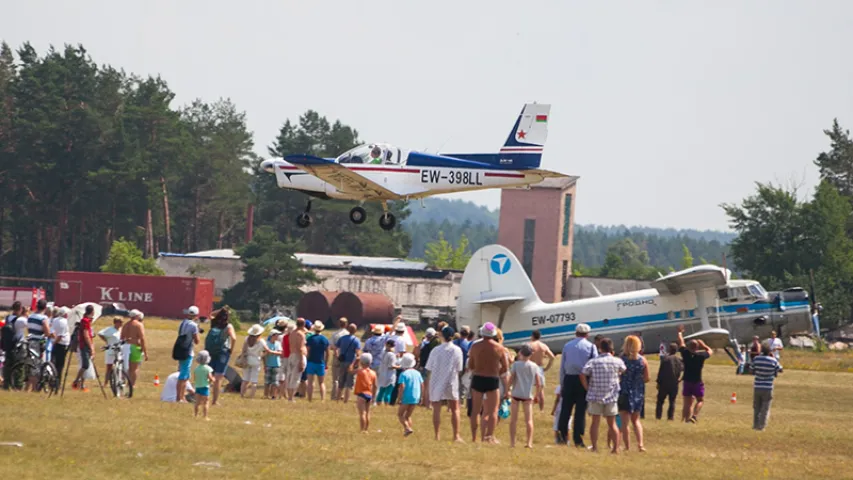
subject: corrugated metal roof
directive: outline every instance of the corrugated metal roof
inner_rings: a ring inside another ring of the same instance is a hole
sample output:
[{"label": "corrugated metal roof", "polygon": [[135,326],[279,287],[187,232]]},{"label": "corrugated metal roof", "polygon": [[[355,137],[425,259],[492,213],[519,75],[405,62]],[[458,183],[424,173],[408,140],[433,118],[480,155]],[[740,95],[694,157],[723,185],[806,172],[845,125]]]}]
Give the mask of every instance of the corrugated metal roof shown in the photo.
[{"label": "corrugated metal roof", "polygon": [[[425,262],[417,262],[391,257],[375,257],[298,253],[294,255],[306,266],[321,268],[353,268],[375,270],[427,270],[429,265]],[[241,258],[231,249],[218,249],[185,254],[175,253],[160,253],[160,256],[170,257],[216,258],[237,259]]]}]

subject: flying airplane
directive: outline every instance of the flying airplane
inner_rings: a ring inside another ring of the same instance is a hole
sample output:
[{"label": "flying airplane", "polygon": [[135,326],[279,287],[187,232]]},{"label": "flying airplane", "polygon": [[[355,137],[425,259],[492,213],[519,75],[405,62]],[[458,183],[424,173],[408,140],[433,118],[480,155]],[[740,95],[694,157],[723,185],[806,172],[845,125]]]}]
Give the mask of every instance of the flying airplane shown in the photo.
[{"label": "flying airplane", "polygon": [[765,338],[774,329],[781,338],[784,330],[791,333],[811,329],[808,294],[800,288],[768,293],[757,281],[731,279],[729,270],[713,265],[697,266],[669,274],[650,283],[653,288],[616,294],[555,303],[541,301],[521,264],[510,250],[500,245],[488,245],[474,253],[464,271],[457,303],[457,324],[480,325],[490,321],[503,330],[505,346],[518,348],[529,340],[533,330],[540,330],[543,342],[556,353],[572,338],[577,324],[586,322],[592,329],[592,333],[611,337],[618,347],[627,335],[642,331],[646,351],[657,352],[659,340],[674,341],[678,325],[685,325],[685,339],[701,339],[712,348],[723,348],[732,356],[730,349],[748,343],[755,334]]},{"label": "flying airplane", "polygon": [[[361,205],[366,201],[381,201],[384,212],[378,220],[382,229],[391,230],[396,224],[396,218],[388,210],[387,201],[418,199],[440,194],[498,188],[516,188],[538,183],[549,177],[566,177],[560,173],[539,169],[543,149],[547,136],[550,105],[533,103],[524,106],[502,148],[496,153],[456,154],[431,154],[404,149],[385,143],[364,144],[354,148],[333,159],[322,158],[305,154],[288,155],[281,159],[268,159],[261,163],[262,170],[276,175],[277,185],[281,188],[303,191],[312,198],[353,200],[361,203],[351,209],[349,216],[354,225],[366,221],[366,211]],[[296,219],[298,227],[306,228],[312,223],[309,198],[305,210]]]}]

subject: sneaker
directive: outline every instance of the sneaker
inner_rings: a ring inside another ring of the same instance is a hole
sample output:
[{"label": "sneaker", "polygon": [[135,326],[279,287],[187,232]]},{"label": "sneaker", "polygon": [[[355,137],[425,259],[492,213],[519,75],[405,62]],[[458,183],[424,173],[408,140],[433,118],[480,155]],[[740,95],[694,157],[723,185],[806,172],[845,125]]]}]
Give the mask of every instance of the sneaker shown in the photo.
[{"label": "sneaker", "polygon": [[689,423],[695,424],[698,423],[698,420],[696,416],[692,416],[689,421]]},{"label": "sneaker", "polygon": [[89,391],[90,391],[88,387],[83,387],[81,391],[84,393],[89,393]]}]

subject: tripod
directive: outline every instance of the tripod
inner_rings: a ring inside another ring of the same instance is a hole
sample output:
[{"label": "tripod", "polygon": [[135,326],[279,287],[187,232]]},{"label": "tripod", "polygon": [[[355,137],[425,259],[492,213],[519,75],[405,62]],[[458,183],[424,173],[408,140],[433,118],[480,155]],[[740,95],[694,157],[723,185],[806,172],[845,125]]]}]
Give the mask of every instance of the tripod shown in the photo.
[{"label": "tripod", "polygon": [[[65,387],[73,356],[78,351],[79,345],[79,338],[80,330],[79,332],[80,323],[78,322],[71,337],[72,338],[71,345],[69,346],[60,396],[61,399],[64,395]],[[90,359],[91,364],[94,371],[99,386],[105,399],[108,398],[102,383],[95,363]]]}]

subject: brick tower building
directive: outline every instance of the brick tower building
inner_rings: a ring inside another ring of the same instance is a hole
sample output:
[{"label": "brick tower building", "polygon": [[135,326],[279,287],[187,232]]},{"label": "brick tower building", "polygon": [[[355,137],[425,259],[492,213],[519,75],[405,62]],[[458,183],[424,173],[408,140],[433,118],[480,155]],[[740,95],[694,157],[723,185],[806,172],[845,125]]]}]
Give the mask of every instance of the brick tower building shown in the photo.
[{"label": "brick tower building", "polygon": [[566,283],[572,268],[574,200],[578,177],[550,178],[527,189],[502,189],[497,243],[511,250],[521,262],[541,299],[546,302],[558,302],[565,296]]}]

